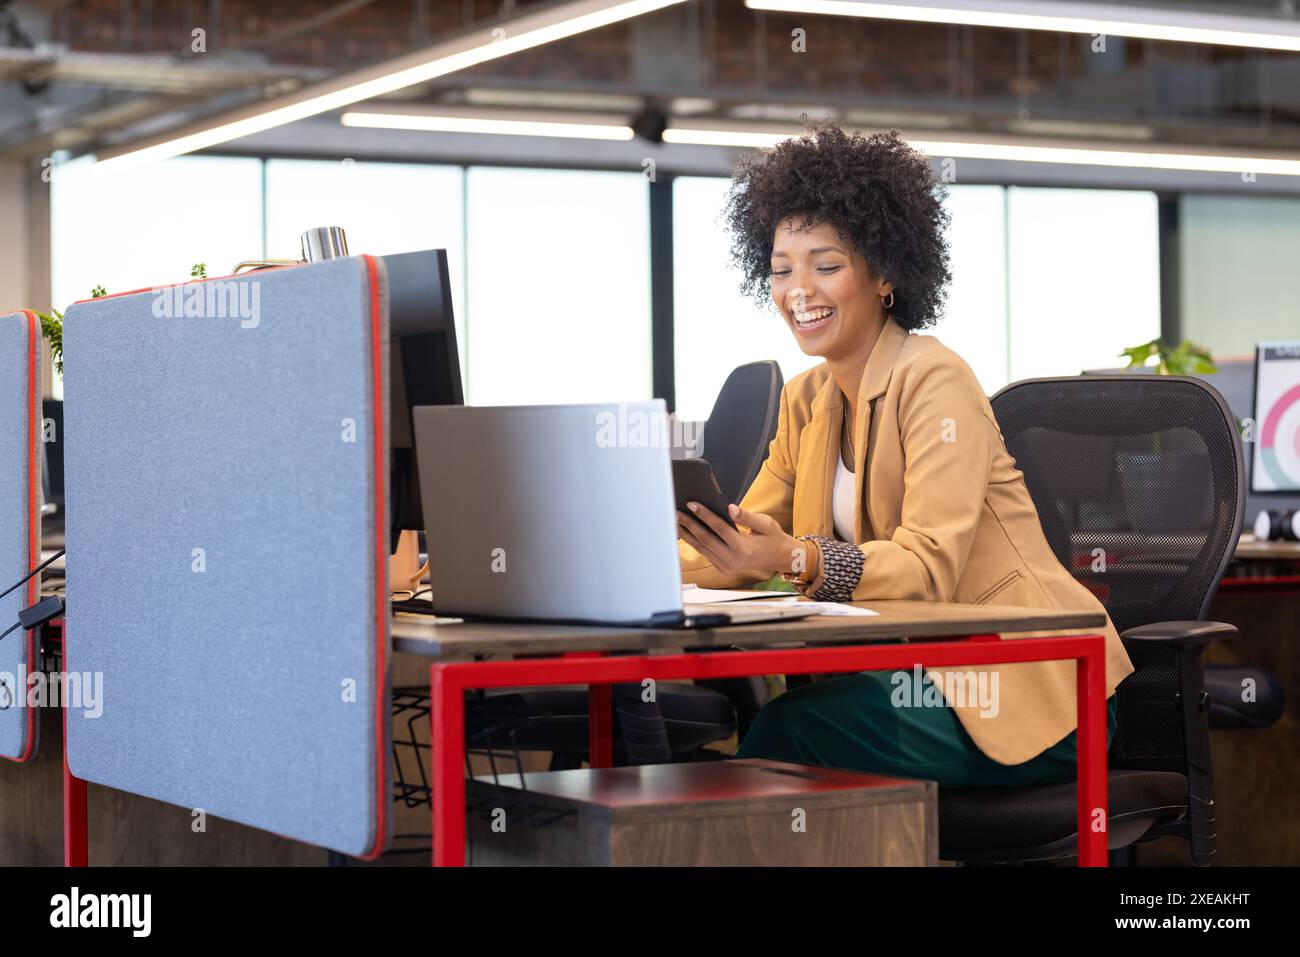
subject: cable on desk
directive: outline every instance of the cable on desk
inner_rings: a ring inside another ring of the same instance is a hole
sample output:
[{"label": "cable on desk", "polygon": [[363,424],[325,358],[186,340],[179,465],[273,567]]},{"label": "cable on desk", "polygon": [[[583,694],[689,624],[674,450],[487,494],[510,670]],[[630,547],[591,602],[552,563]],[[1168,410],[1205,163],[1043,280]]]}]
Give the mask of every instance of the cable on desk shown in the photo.
[{"label": "cable on desk", "polygon": [[65,607],[63,600],[57,596],[48,596],[35,604],[20,611],[18,622],[0,634],[1,641],[20,626],[29,631],[40,627],[63,614]]},{"label": "cable on desk", "polygon": [[[411,593],[409,597],[392,601],[392,610],[396,612],[401,611],[422,614],[435,614],[431,602],[418,602],[419,596],[427,594],[431,596],[431,588],[425,588]],[[393,592],[397,594],[401,592]]]},{"label": "cable on desk", "polygon": [[5,597],[59,558],[65,554],[65,550],[61,549],[48,559],[36,567],[20,580],[2,593],[0,593],[0,598]]}]

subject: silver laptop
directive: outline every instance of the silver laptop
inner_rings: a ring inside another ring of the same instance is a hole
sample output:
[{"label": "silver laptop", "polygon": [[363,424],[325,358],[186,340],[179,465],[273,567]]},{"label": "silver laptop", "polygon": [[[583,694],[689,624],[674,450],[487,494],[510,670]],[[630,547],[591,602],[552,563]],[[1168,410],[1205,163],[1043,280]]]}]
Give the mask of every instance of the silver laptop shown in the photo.
[{"label": "silver laptop", "polygon": [[748,602],[683,605],[670,458],[668,418],[662,400],[621,404],[496,407],[427,406],[414,409],[420,492],[427,533],[433,608],[441,615],[504,619],[692,627],[803,617],[817,612],[794,603]]}]

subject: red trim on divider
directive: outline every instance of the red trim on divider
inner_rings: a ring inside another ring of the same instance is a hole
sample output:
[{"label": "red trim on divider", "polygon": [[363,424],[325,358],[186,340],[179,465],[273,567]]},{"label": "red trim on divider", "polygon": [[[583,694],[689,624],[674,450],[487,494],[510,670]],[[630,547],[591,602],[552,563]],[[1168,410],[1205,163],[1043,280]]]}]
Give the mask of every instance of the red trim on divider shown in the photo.
[{"label": "red trim on divider", "polygon": [[62,773],[63,797],[64,867],[88,867],[88,835],[87,782],[72,775],[68,761],[67,738],[68,722],[70,710],[64,701],[61,724],[63,748]]},{"label": "red trim on divider", "polygon": [[[376,675],[376,775],[377,819],[374,847],[359,858],[363,860],[374,860],[382,854],[387,824],[387,793],[384,786],[387,755],[385,744],[385,721],[387,717],[383,692],[386,673],[385,637],[390,613],[388,592],[384,587],[387,573],[388,551],[386,521],[384,397],[383,392],[383,336],[377,263],[373,256],[360,256],[366,265],[370,300],[371,366],[374,437],[373,441],[375,490],[377,632]],[[189,284],[188,280],[166,286],[137,289],[89,299],[78,300],[78,304],[154,291]],[[190,280],[197,283],[233,278],[237,273],[226,276]],[[63,651],[65,671],[67,650],[65,622]],[[291,264],[264,268],[274,270],[294,268]]]},{"label": "red trim on divider", "polygon": [[385,642],[390,613],[390,596],[385,586],[389,556],[386,501],[386,492],[383,363],[384,346],[377,260],[371,255],[362,255],[367,271],[370,300],[371,364],[373,420],[375,548],[376,636],[376,799],[377,818],[374,847],[360,859],[373,860],[381,855],[385,840],[388,795],[384,787],[387,750],[385,746],[387,714],[384,694],[386,671]]},{"label": "red trim on divider", "polygon": [[[41,338],[39,320],[35,313],[29,310],[22,310],[28,322],[27,377],[27,487],[28,569],[34,568],[40,562],[40,513],[38,481],[39,458],[38,403],[40,398],[37,393],[37,355],[40,349]],[[35,744],[36,724],[36,709],[23,704],[26,709],[26,739],[23,752],[15,757],[4,756],[8,761],[27,762],[32,756]],[[36,631],[26,631],[26,665],[29,672],[36,662]],[[27,605],[35,604],[39,599],[38,576],[33,576],[26,585]],[[25,680],[22,689],[25,697],[26,685]],[[15,697],[20,689],[14,688]]]},{"label": "red trim on divider", "polygon": [[78,300],[73,304],[81,304],[126,296],[158,291],[192,284],[197,284],[246,276],[253,272],[260,272],[292,268],[304,264],[288,264],[264,267],[245,273],[234,273],[216,277],[194,278],[180,282],[175,282],[159,286],[147,287]]}]

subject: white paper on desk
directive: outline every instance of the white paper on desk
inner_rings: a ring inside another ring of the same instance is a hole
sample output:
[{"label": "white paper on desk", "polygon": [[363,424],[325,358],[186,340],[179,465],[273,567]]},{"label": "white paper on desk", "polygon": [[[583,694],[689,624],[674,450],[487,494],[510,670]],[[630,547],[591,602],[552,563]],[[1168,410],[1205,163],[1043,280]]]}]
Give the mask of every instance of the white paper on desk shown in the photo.
[{"label": "white paper on desk", "polygon": [[878,616],[879,613],[867,608],[842,603],[828,602],[806,602],[819,608],[818,615],[829,616]]},{"label": "white paper on desk", "polygon": [[689,605],[759,599],[788,601],[797,600],[798,595],[792,593],[757,590],[729,590],[701,588],[691,582],[682,586],[682,604]]}]

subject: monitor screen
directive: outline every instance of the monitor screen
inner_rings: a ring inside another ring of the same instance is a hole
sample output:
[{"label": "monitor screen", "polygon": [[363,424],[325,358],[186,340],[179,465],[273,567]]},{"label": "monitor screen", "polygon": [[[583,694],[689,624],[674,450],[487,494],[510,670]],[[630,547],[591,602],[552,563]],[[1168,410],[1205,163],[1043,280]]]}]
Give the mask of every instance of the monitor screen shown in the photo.
[{"label": "monitor screen", "polygon": [[1292,493],[1300,492],[1300,341],[1258,343],[1256,350],[1254,440],[1252,446],[1251,491],[1257,493],[1277,492]]},{"label": "monitor screen", "polygon": [[429,250],[382,257],[387,271],[390,318],[390,409],[391,539],[394,548],[401,530],[424,531],[413,435],[412,409],[418,405],[463,405],[463,395],[446,250]]}]

